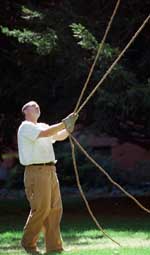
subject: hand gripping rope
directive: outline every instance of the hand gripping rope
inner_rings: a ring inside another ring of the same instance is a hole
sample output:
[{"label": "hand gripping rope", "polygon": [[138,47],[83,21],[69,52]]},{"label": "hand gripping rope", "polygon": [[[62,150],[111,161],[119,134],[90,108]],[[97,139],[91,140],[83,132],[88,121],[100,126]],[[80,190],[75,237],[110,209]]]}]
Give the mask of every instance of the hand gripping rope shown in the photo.
[{"label": "hand gripping rope", "polygon": [[[83,108],[94,94],[98,88],[102,85],[104,81],[108,76],[119,61],[143,29],[150,19],[150,14],[149,14],[140,27],[132,37],[131,39],[116,59],[108,69],[104,75],[100,80],[92,91],[89,95],[80,106],[81,101],[88,84],[94,70],[94,68],[103,48],[105,41],[112,24],[114,18],[118,9],[120,2],[120,0],[118,0],[105,32],[104,36],[99,46],[97,54],[91,67],[86,81],[84,85],[81,93],[77,102],[74,112],[78,114]],[[100,231],[107,237],[116,244],[120,246],[121,246],[118,242],[111,238],[104,230],[98,222],[91,209],[85,196],[82,188],[80,182],[79,177],[76,160],[74,146],[75,143],[78,147],[91,162],[107,177],[109,181],[119,189],[127,196],[133,200],[140,208],[150,214],[150,210],[146,208],[132,195],[123,188],[116,182],[115,182],[107,172],[90,156],[71,133],[69,133],[69,137],[72,153],[73,162],[74,168],[77,184],[78,187],[81,195],[85,203],[89,213]]]}]

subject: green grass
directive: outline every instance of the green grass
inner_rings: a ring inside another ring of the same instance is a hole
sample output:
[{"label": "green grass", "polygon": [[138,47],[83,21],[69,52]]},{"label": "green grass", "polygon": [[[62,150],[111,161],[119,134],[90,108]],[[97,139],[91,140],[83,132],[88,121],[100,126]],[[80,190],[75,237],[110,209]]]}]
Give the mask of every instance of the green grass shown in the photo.
[{"label": "green grass", "polygon": [[[114,239],[122,245],[119,247],[107,238],[102,236],[101,232],[97,229],[87,213],[84,213],[81,208],[71,208],[71,211],[68,211],[69,206],[67,206],[67,211],[64,210],[64,214],[61,227],[64,244],[65,249],[66,248],[70,250],[61,254],[78,255],[150,255],[150,220],[148,215],[140,217],[135,217],[129,218],[112,216],[110,217],[99,217],[99,221],[103,226],[109,235]],[[12,255],[27,254],[21,249],[20,243],[23,227],[28,213],[26,209],[27,203],[11,202],[5,202],[1,201],[0,210],[0,255],[7,254]],[[44,241],[42,235],[39,242],[39,246],[43,252],[44,250]]]}]

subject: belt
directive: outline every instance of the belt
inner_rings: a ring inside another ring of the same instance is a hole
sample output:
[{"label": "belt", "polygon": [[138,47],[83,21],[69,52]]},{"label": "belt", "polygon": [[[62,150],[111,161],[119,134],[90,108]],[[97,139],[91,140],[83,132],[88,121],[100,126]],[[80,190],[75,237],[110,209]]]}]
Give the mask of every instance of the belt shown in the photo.
[{"label": "belt", "polygon": [[51,166],[55,166],[55,163],[53,162],[49,162],[47,163],[43,163],[31,164],[27,166],[43,166],[47,165]]}]

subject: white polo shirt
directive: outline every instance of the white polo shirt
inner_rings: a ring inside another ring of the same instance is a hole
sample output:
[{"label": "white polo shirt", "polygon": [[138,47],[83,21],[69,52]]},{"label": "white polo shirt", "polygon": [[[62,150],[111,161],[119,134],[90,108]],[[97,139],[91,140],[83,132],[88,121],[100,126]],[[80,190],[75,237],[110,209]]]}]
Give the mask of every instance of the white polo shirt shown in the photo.
[{"label": "white polo shirt", "polygon": [[38,138],[38,136],[42,130],[44,130],[50,126],[44,123],[37,123],[35,124],[29,121],[23,121],[20,126],[18,130],[18,145],[19,159],[21,164],[25,166],[32,164],[46,163],[51,161],[55,162],[55,156],[53,147],[53,143],[56,141],[52,139],[54,138],[52,137],[46,137]]}]

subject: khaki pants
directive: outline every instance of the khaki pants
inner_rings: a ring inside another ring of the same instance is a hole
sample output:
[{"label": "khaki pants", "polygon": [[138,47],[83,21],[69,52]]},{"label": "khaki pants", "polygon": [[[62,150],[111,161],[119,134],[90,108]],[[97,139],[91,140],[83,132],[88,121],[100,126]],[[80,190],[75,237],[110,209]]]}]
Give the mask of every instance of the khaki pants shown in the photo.
[{"label": "khaki pants", "polygon": [[59,183],[57,177],[56,170],[55,166],[42,165],[44,166],[29,166],[25,168],[24,179],[25,190],[27,198],[30,204],[31,210],[24,228],[24,232],[22,240],[22,244],[24,248],[31,249],[36,249],[37,245],[38,238],[41,230],[44,230],[44,235],[46,246],[46,250],[47,252],[51,251],[60,250],[62,249],[62,241],[60,231],[60,223],[62,215],[62,204],[59,186]]}]

